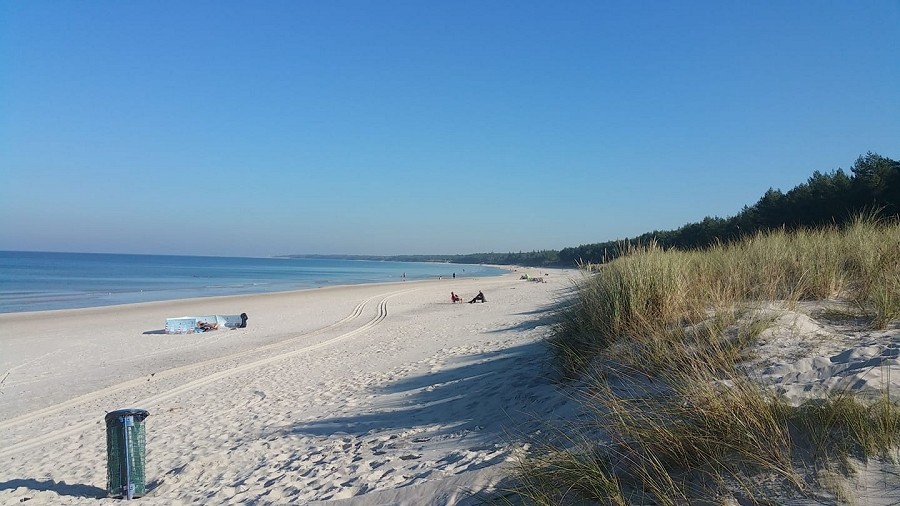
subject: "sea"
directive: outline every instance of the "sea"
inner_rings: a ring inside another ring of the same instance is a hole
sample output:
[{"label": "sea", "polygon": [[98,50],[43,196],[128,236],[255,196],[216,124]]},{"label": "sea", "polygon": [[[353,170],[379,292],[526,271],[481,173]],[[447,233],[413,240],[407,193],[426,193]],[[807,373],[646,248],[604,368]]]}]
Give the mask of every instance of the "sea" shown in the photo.
[{"label": "sea", "polygon": [[348,285],[458,277],[480,277],[501,275],[505,271],[496,267],[443,263],[394,262],[316,258],[260,258],[38,252],[0,251],[0,313],[36,311],[96,307],[122,304],[190,298],[289,291],[339,285]]}]

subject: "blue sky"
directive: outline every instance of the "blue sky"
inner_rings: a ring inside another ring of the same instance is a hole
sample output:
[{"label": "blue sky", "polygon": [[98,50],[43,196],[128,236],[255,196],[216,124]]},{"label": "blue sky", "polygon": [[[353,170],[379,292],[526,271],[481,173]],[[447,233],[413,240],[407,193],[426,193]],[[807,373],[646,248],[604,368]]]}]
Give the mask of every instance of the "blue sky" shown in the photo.
[{"label": "blue sky", "polygon": [[674,228],[709,215],[729,216],[754,203],[770,187],[786,190],[806,180],[816,170],[848,169],[867,150],[900,160],[900,1],[826,2],[373,1],[281,2],[1,2],[0,16],[0,249],[25,250],[261,256],[296,253],[423,254],[556,249]]}]

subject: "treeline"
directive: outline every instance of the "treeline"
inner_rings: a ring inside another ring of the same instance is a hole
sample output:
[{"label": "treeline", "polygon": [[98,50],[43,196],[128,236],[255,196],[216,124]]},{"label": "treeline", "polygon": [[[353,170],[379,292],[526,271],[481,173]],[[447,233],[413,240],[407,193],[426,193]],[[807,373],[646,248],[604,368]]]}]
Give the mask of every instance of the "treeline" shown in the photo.
[{"label": "treeline", "polygon": [[566,248],[558,252],[559,262],[565,264],[582,263],[602,263],[617,257],[624,249],[654,241],[663,248],[696,249],[706,247],[718,242],[726,243],[761,231],[784,228],[790,230],[800,227],[814,227],[832,224],[842,225],[860,213],[874,213],[883,217],[900,217],[900,162],[870,152],[857,159],[848,175],[841,169],[828,173],[814,172],[808,181],[784,193],[776,189],[770,189],[752,206],[745,206],[740,213],[730,218],[708,217],[699,222],[687,224],[675,230],[649,232],[636,237]]},{"label": "treeline", "polygon": [[479,253],[456,255],[408,255],[385,257],[384,260],[399,261],[432,262],[441,262],[459,264],[482,264],[505,265],[518,265],[538,267],[543,266],[556,266],[560,264],[557,250],[540,250],[542,251],[495,253]]},{"label": "treeline", "polygon": [[424,262],[468,264],[519,265],[536,267],[545,266],[555,266],[560,264],[557,250],[541,250],[543,251],[496,253],[481,253],[458,255],[406,255],[384,256],[360,255],[285,255],[289,258],[321,258],[355,260],[390,261],[407,262]]},{"label": "treeline", "polygon": [[513,253],[481,253],[475,254],[459,255],[455,261],[456,263],[475,264],[516,265],[531,266],[535,267],[560,265],[559,252],[555,250],[541,250],[539,251]]}]

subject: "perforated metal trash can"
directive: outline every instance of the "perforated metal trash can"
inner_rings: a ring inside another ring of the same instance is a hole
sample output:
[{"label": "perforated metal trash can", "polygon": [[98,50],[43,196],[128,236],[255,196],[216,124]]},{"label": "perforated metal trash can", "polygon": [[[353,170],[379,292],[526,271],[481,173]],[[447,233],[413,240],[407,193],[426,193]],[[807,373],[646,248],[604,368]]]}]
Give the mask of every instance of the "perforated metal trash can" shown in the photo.
[{"label": "perforated metal trash can", "polygon": [[105,417],[107,438],[107,453],[108,457],[107,476],[107,491],[110,496],[131,499],[146,494],[145,481],[145,460],[146,438],[144,420],[150,415],[147,411],[139,409],[124,409],[107,413]]}]

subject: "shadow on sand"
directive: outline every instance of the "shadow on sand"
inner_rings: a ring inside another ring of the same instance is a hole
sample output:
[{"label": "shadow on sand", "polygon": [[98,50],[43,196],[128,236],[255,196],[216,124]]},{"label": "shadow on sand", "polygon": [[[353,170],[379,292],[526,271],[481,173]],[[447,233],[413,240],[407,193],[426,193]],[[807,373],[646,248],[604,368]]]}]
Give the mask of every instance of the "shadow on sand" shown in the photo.
[{"label": "shadow on sand", "polygon": [[298,424],[284,433],[323,436],[330,436],[337,433],[363,435],[371,431],[393,430],[425,426],[440,428],[435,434],[486,429],[488,433],[501,429],[497,425],[514,418],[529,406],[522,394],[539,384],[547,384],[549,380],[536,373],[546,361],[546,347],[541,343],[532,343],[499,351],[460,357],[457,365],[437,372],[413,377],[376,390],[377,395],[387,395],[387,401],[378,412],[346,417],[327,418],[313,423]]},{"label": "shadow on sand", "polygon": [[[372,391],[385,398],[379,411],[352,416],[327,418],[310,423],[301,423],[281,432],[285,434],[328,436],[338,433],[363,435],[371,431],[394,430],[418,427],[433,427],[432,435],[477,431],[494,437],[508,427],[523,421],[523,417],[534,420],[534,413],[542,408],[541,397],[553,389],[555,374],[550,368],[546,344],[541,341],[532,342],[500,350],[451,358],[442,370],[408,378]],[[529,313],[534,319],[495,332],[520,332],[551,324],[553,306]]]},{"label": "shadow on sand", "polygon": [[62,496],[69,496],[89,498],[103,498],[107,496],[107,490],[90,485],[82,484],[69,484],[65,482],[59,482],[52,480],[18,479],[14,479],[4,482],[0,482],[0,490],[13,490],[23,487],[37,492],[50,491],[54,492]]},{"label": "shadow on sand", "polygon": [[512,331],[530,331],[539,327],[550,326],[554,325],[559,321],[557,315],[558,312],[565,307],[565,302],[557,302],[526,312],[518,313],[519,315],[532,317],[531,318],[519,324],[490,331],[492,333],[500,333]]}]

